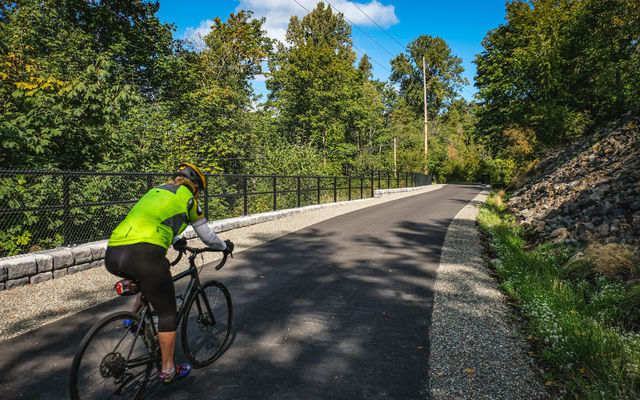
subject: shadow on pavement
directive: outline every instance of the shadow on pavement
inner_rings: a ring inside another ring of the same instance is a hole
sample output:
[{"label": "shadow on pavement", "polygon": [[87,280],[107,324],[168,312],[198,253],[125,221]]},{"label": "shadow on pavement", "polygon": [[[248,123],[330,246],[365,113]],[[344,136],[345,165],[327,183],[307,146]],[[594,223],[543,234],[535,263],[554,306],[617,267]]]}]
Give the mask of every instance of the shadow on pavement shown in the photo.
[{"label": "shadow on pavement", "polygon": [[[409,399],[428,398],[429,330],[433,297],[432,291],[444,236],[453,216],[479,192],[478,187],[463,187],[459,190],[444,189],[371,207],[334,218],[239,253],[220,271],[203,270],[202,280],[215,279],[222,281],[230,290],[234,307],[233,337],[225,353],[213,365],[194,371],[180,383],[164,386],[152,383],[144,398],[186,399],[195,396],[224,399]],[[0,356],[0,367],[3,372],[1,391],[10,398],[67,398],[68,373],[73,355],[85,332],[104,314],[129,307],[123,299],[116,299],[2,343],[4,350]],[[178,337],[176,360],[183,361]]]}]

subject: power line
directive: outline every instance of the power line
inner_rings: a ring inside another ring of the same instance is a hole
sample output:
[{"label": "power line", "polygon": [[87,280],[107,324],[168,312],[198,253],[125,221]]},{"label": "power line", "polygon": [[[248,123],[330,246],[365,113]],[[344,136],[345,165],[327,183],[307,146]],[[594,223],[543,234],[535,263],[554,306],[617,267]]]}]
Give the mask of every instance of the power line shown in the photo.
[{"label": "power line", "polygon": [[[377,60],[370,56],[364,51],[356,47],[352,42],[351,46],[355,49],[361,52],[362,54],[367,55],[368,58],[381,67],[387,71],[391,73],[392,71],[381,63],[377,61]],[[310,14],[311,12],[304,6],[299,2],[296,0],[292,0],[296,3],[306,11]],[[349,20],[345,17],[345,18],[355,26],[355,24]],[[386,51],[393,56],[394,55],[389,52],[383,48]],[[336,10],[338,9],[334,7]]]},{"label": "power line", "polygon": [[384,29],[370,17],[359,7],[357,3],[353,2],[352,4],[358,8],[361,12],[379,28],[384,32],[400,46],[404,51],[405,46],[401,43],[393,36]]},{"label": "power line", "polygon": [[462,87],[462,90],[466,92],[468,94],[472,96],[475,96],[475,94],[469,91],[466,87]]},{"label": "power line", "polygon": [[375,63],[390,73],[392,72],[391,70],[373,58],[366,54],[367,53],[363,51],[354,45],[352,43],[352,47],[359,51],[363,54],[365,55]]},{"label": "power line", "polygon": [[394,55],[392,53],[379,43],[370,36],[354,23],[347,17],[346,17],[345,13],[341,11],[336,7],[328,0],[326,0],[332,7],[343,14],[344,18],[348,21],[361,32],[367,37],[390,55],[393,57]]},{"label": "power line", "polygon": [[309,13],[311,13],[311,11],[310,11],[300,3],[296,0],[294,0],[298,5],[304,9]]}]

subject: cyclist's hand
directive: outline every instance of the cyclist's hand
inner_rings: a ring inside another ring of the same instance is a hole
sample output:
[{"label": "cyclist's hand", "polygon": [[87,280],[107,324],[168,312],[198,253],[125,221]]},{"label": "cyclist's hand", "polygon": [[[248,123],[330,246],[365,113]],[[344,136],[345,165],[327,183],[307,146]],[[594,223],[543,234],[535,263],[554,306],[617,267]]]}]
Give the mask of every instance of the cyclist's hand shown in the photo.
[{"label": "cyclist's hand", "polygon": [[232,259],[233,257],[234,243],[227,239],[227,240],[224,241],[227,247],[226,248],[223,252],[226,255],[231,255]]},{"label": "cyclist's hand", "polygon": [[187,240],[184,238],[179,238],[173,245],[174,249],[178,251],[183,251],[186,249],[187,245]]}]

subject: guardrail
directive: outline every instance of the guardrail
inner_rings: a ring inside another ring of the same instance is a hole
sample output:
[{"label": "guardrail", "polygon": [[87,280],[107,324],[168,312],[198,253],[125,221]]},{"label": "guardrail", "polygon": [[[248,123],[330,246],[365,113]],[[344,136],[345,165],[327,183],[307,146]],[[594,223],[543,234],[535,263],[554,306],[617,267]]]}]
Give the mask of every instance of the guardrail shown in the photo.
[{"label": "guardrail", "polygon": [[[37,171],[0,169],[0,257],[54,248],[63,245],[70,246],[108,238],[111,232],[144,193],[167,180],[171,175],[165,173],[137,172]],[[372,171],[369,176],[299,176],[265,175],[211,174],[207,175],[209,186],[199,199],[208,220],[214,220],[310,205],[373,197],[374,190],[431,185],[431,176],[404,172]]]}]

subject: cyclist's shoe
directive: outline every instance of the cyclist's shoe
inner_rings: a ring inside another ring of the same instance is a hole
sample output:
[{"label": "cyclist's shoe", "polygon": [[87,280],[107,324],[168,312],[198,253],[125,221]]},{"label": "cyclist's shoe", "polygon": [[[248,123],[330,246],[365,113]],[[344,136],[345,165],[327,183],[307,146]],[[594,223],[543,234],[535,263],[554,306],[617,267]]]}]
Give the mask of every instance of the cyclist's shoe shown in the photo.
[{"label": "cyclist's shoe", "polygon": [[137,336],[138,328],[138,323],[135,321],[129,319],[125,319],[123,322],[123,326],[125,329],[129,329],[134,336]]},{"label": "cyclist's shoe", "polygon": [[189,374],[191,370],[191,366],[188,362],[184,364],[175,364],[174,369],[171,373],[167,373],[163,371],[159,374],[159,376],[161,383],[166,384],[172,383],[172,382]]}]

